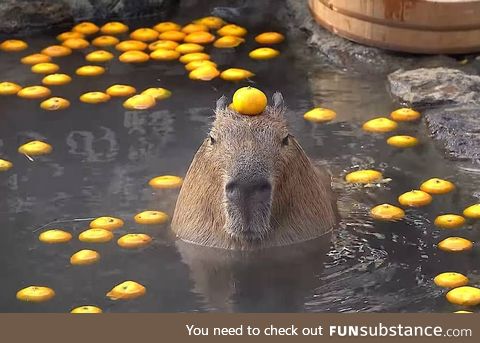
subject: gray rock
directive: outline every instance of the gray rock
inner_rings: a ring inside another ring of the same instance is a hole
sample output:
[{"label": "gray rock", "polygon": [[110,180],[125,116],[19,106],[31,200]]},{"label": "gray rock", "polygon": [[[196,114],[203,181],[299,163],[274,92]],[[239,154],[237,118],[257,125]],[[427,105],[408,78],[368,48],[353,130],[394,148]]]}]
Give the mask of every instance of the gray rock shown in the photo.
[{"label": "gray rock", "polygon": [[2,0],[0,3],[0,33],[13,33],[28,30],[34,30],[66,22],[74,21],[71,15],[70,7],[66,2],[50,0]]},{"label": "gray rock", "polygon": [[449,104],[468,104],[466,103],[480,104],[480,76],[467,74],[457,69],[443,68],[421,68],[407,71],[399,70],[389,75],[388,80],[391,94],[401,102],[416,107],[435,106]]},{"label": "gray rock", "polygon": [[338,67],[357,72],[366,73],[385,74],[401,68],[407,69],[408,68],[447,66],[452,66],[456,64],[455,59],[445,56],[432,56],[405,54],[397,53],[373,47],[361,45],[335,35],[324,29],[317,24],[310,13],[308,6],[307,1],[291,0],[286,0],[287,9],[290,17],[288,21],[291,29],[300,29],[306,32],[308,37],[307,43],[312,47],[320,54],[326,57],[328,61]]},{"label": "gray rock", "polygon": [[453,160],[468,160],[478,163],[480,162],[480,105],[459,105],[440,108],[436,108],[428,110],[424,113],[428,128],[432,136],[436,141],[447,157]]},{"label": "gray rock", "polygon": [[177,7],[179,0],[137,0],[133,1],[129,0],[0,0],[0,33],[13,33],[31,31],[46,29],[54,25],[67,22],[71,23],[76,21],[85,20],[124,19],[151,16],[155,16],[159,18],[164,18],[173,10]]}]

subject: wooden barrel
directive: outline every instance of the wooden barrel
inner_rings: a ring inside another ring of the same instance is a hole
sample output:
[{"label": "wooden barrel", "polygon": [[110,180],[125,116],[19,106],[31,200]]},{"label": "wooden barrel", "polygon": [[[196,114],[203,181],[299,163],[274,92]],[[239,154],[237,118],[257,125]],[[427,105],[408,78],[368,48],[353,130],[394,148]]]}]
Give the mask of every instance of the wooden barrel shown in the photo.
[{"label": "wooden barrel", "polygon": [[330,31],[343,37],[359,43],[386,49],[405,52],[430,54],[449,53],[470,53],[480,51],[480,0],[309,0],[310,9],[316,21]]}]

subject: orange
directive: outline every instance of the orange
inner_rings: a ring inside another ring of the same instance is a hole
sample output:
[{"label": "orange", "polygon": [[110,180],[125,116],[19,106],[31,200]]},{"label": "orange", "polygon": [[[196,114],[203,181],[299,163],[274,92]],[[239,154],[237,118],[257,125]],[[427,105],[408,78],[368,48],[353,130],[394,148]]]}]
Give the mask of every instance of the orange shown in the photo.
[{"label": "orange", "polygon": [[86,55],[85,58],[87,61],[92,62],[100,63],[109,61],[113,59],[114,55],[108,51],[104,50],[96,50]]},{"label": "orange", "polygon": [[392,136],[387,139],[387,144],[398,148],[409,148],[418,145],[418,139],[414,137],[406,135],[399,135],[395,136]]},{"label": "orange", "polygon": [[309,111],[304,114],[304,119],[312,122],[321,123],[327,122],[332,120],[336,118],[336,112],[330,109],[322,108],[318,107]]},{"label": "orange", "polygon": [[11,82],[0,82],[0,95],[14,95],[18,93],[22,88],[21,86],[15,83]]},{"label": "orange", "polygon": [[184,42],[189,43],[203,44],[207,44],[211,43],[215,40],[215,36],[208,32],[202,31],[197,31],[199,32],[194,32],[189,34],[185,37],[184,38]]},{"label": "orange", "polygon": [[480,289],[475,287],[467,286],[463,286],[452,289],[446,295],[447,300],[452,303],[457,305],[466,306],[475,306],[480,304]]},{"label": "orange", "polygon": [[65,46],[59,45],[53,45],[43,49],[41,52],[43,54],[52,57],[62,57],[70,55],[73,51],[71,49]]},{"label": "orange", "polygon": [[400,220],[404,218],[405,214],[404,210],[398,207],[388,204],[381,204],[383,205],[378,205],[371,209],[370,213],[372,217],[373,218],[377,220],[386,221],[396,221]]},{"label": "orange", "polygon": [[98,307],[91,305],[85,305],[83,306],[82,306],[72,309],[70,313],[75,314],[96,314],[103,313],[102,309],[101,309]]},{"label": "orange", "polygon": [[50,111],[61,110],[68,108],[70,106],[70,102],[67,100],[63,98],[59,97],[53,97],[43,101],[40,105],[42,109]]},{"label": "orange", "polygon": [[58,65],[53,63],[47,62],[45,63],[40,63],[36,64],[31,67],[31,70],[33,73],[46,74],[54,73],[60,69]]},{"label": "orange", "polygon": [[21,61],[22,64],[34,65],[40,63],[46,63],[51,61],[51,57],[40,53],[36,53],[34,54],[28,55],[22,58]]},{"label": "orange", "polygon": [[151,87],[153,88],[149,88],[143,91],[141,94],[146,95],[152,96],[155,100],[161,100],[169,98],[171,95],[171,91],[168,90],[164,88],[159,87],[157,88]]},{"label": "orange", "polygon": [[142,51],[132,50],[123,53],[119,56],[119,60],[124,63],[142,63],[147,62],[150,58],[150,56],[146,53]]},{"label": "orange", "polygon": [[179,43],[174,41],[168,40],[158,40],[154,42],[149,44],[148,47],[151,50],[163,49],[168,50],[175,50],[176,47],[179,46]]},{"label": "orange", "polygon": [[200,31],[207,31],[210,29],[206,25],[198,23],[191,23],[186,25],[180,30],[183,32],[187,34]]},{"label": "orange", "polygon": [[381,172],[374,170],[359,170],[350,173],[346,175],[345,180],[350,183],[358,183],[367,184],[382,180],[383,176]]},{"label": "orange", "polygon": [[147,42],[154,41],[158,38],[159,34],[156,30],[148,28],[139,28],[130,33],[130,38],[136,40]]},{"label": "orange", "polygon": [[214,47],[219,48],[233,48],[245,42],[245,39],[235,36],[224,36],[219,38],[213,43]]},{"label": "orange", "polygon": [[112,231],[117,229],[123,226],[124,225],[124,221],[122,219],[113,217],[103,216],[104,217],[99,217],[90,222],[90,228],[98,228]]},{"label": "orange", "polygon": [[153,29],[161,33],[163,32],[170,31],[178,31],[182,28],[181,27],[179,24],[172,22],[160,22],[153,27]]},{"label": "orange", "polygon": [[364,131],[379,133],[389,132],[394,130],[396,129],[398,125],[396,122],[384,117],[379,117],[368,121],[364,123],[362,127]]},{"label": "orange", "polygon": [[128,26],[120,22],[116,21],[112,22],[109,22],[103,25],[100,29],[100,31],[104,34],[111,35],[115,35],[124,33],[128,31],[129,30]]},{"label": "orange", "polygon": [[28,99],[34,99],[43,98],[49,96],[52,92],[47,88],[43,86],[28,86],[18,91],[17,96]]},{"label": "orange", "polygon": [[93,250],[84,249],[77,252],[72,255],[70,259],[70,263],[73,265],[90,265],[96,263],[100,258],[100,254],[97,252]]},{"label": "orange", "polygon": [[2,159],[0,159],[0,172],[2,172],[7,171],[13,167],[13,164],[9,161]]},{"label": "orange", "polygon": [[271,48],[265,47],[261,47],[263,48],[258,48],[253,50],[249,53],[249,57],[253,59],[260,60],[264,60],[271,59],[277,57],[280,53],[279,51]]},{"label": "orange", "polygon": [[47,143],[40,141],[36,140],[28,142],[22,145],[18,148],[18,152],[29,156],[36,156],[48,154],[53,150],[52,146]]},{"label": "orange", "polygon": [[60,41],[64,41],[71,38],[84,38],[85,36],[85,35],[79,32],[69,31],[59,34],[56,38]]},{"label": "orange", "polygon": [[115,46],[115,49],[119,51],[124,52],[132,50],[138,50],[142,51],[146,49],[148,45],[145,43],[141,41],[133,40],[124,40],[126,41],[122,41]]},{"label": "orange", "polygon": [[0,50],[7,52],[16,52],[24,50],[28,48],[28,44],[22,40],[10,39],[11,40],[6,40],[1,43],[0,46]]},{"label": "orange", "polygon": [[230,68],[221,72],[220,76],[223,80],[230,81],[240,81],[251,77],[255,75],[255,74],[249,71],[249,70],[237,68]]},{"label": "orange", "polygon": [[261,113],[265,110],[267,103],[267,98],[265,94],[260,90],[252,87],[242,87],[235,92],[233,96],[233,106],[235,110],[241,114],[250,115],[257,115]]},{"label": "orange", "polygon": [[221,28],[225,24],[224,20],[218,17],[212,16],[207,16],[193,21],[193,23],[197,24],[201,24],[206,26],[210,29],[217,29]]},{"label": "orange", "polygon": [[446,215],[441,215],[436,217],[434,224],[438,227],[445,229],[451,229],[458,228],[464,225],[465,223],[465,218],[461,216],[454,214],[444,214]]},{"label": "orange", "polygon": [[162,40],[180,41],[184,40],[184,39],[186,36],[186,34],[180,31],[166,31],[159,34],[158,38]]},{"label": "orange", "polygon": [[221,74],[220,73],[217,68],[216,68],[212,66],[204,66],[196,68],[189,73],[189,78],[193,80],[209,81],[219,76]]},{"label": "orange", "polygon": [[39,240],[44,243],[54,244],[63,243],[69,242],[72,238],[71,234],[65,231],[58,229],[51,229],[41,233],[39,236]]},{"label": "orange", "polygon": [[255,41],[260,44],[264,44],[268,45],[273,44],[277,44],[283,42],[285,38],[284,35],[281,34],[277,32],[266,32],[260,34],[255,37]]},{"label": "orange", "polygon": [[162,224],[166,222],[169,218],[167,214],[163,212],[159,211],[144,211],[142,212],[137,214],[134,218],[135,222],[139,224],[145,224],[149,225],[154,224]]},{"label": "orange", "polygon": [[180,55],[180,53],[174,50],[160,49],[156,49],[150,53],[150,57],[154,60],[166,61],[170,61],[178,59]]},{"label": "orange", "polygon": [[105,68],[100,66],[88,65],[84,66],[83,66],[76,69],[76,74],[80,76],[97,76],[102,74],[105,72]]},{"label": "orange", "polygon": [[438,195],[439,194],[444,194],[452,191],[455,189],[455,185],[452,182],[438,178],[431,178],[421,184],[420,189],[425,192]]},{"label": "orange", "polygon": [[42,83],[45,85],[52,86],[62,85],[70,83],[72,79],[69,75],[63,74],[51,74],[46,76],[42,79]]},{"label": "orange", "polygon": [[142,285],[134,281],[124,281],[124,282],[116,286],[110,291],[105,295],[112,300],[125,300],[134,299],[144,295],[146,292],[146,288]]},{"label": "orange", "polygon": [[450,288],[454,288],[467,285],[469,281],[469,279],[464,275],[460,273],[454,272],[445,272],[438,275],[434,278],[434,282],[437,286],[441,287]]},{"label": "orange", "polygon": [[92,40],[92,45],[99,47],[105,47],[117,45],[120,42],[119,39],[113,36],[105,35],[101,36],[99,36]]},{"label": "orange", "polygon": [[431,195],[427,193],[420,190],[413,190],[400,195],[398,198],[399,203],[405,206],[416,207],[424,206],[430,204],[432,200],[432,199]]},{"label": "orange", "polygon": [[201,52],[204,50],[204,46],[194,43],[184,43],[179,45],[174,49],[181,54],[185,54]]},{"label": "orange", "polygon": [[127,85],[115,84],[117,85],[113,85],[106,89],[106,93],[111,96],[116,97],[130,96],[136,93],[136,89],[134,87]]},{"label": "orange", "polygon": [[473,248],[473,244],[471,241],[461,237],[448,237],[437,244],[438,248],[446,252],[457,252],[468,251],[472,249]]},{"label": "orange", "polygon": [[99,31],[99,27],[93,23],[89,22],[81,22],[73,27],[72,31],[77,32],[79,32],[85,35],[90,35],[95,33]]},{"label": "orange", "polygon": [[83,242],[94,243],[102,243],[109,242],[113,237],[113,233],[110,231],[105,229],[97,228],[92,228],[84,231],[78,236],[79,240]]},{"label": "orange", "polygon": [[414,121],[420,118],[420,113],[410,108],[401,108],[391,112],[391,118],[396,121],[402,121],[400,122],[409,121]]},{"label": "orange", "polygon": [[208,60],[197,60],[186,64],[185,67],[186,70],[191,71],[197,68],[208,65],[216,68],[217,66],[217,64],[212,61]]},{"label": "orange", "polygon": [[118,245],[123,248],[132,249],[136,248],[143,247],[151,243],[152,239],[151,237],[145,234],[127,234],[119,238],[117,242]]},{"label": "orange", "polygon": [[55,296],[55,291],[50,288],[42,286],[30,286],[20,290],[16,294],[16,299],[27,302],[38,303],[47,301],[51,299]]},{"label": "orange", "polygon": [[179,58],[179,61],[185,64],[187,64],[194,61],[201,60],[208,60],[210,59],[210,55],[202,52],[197,52],[195,53],[189,53],[184,55]]},{"label": "orange", "polygon": [[94,104],[107,102],[111,98],[108,94],[101,92],[96,91],[94,92],[88,92],[81,95],[79,99],[83,102],[85,103],[89,103]]},{"label": "orange", "polygon": [[88,47],[90,44],[88,41],[82,38],[70,38],[62,42],[62,45],[74,50],[84,49]]},{"label": "orange", "polygon": [[480,202],[479,204],[475,204],[470,206],[465,209],[464,209],[463,213],[465,217],[473,219],[480,219]]},{"label": "orange", "polygon": [[248,31],[244,28],[240,26],[233,24],[228,24],[219,29],[217,32],[220,36],[235,36],[242,37],[246,35]]},{"label": "orange", "polygon": [[164,175],[162,176],[158,176],[154,178],[151,179],[148,183],[152,188],[159,189],[169,189],[178,188],[182,186],[183,180],[181,177],[169,175]]},{"label": "orange", "polygon": [[148,109],[156,105],[156,101],[155,100],[152,96],[144,94],[138,94],[140,95],[135,95],[131,97],[124,101],[123,106],[124,108],[132,110],[143,110]]}]

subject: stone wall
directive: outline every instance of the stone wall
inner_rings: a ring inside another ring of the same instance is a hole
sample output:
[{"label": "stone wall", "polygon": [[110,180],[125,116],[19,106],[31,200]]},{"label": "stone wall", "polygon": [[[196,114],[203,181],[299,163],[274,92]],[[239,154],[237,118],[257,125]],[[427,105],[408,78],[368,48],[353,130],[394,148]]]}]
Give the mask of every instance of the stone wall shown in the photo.
[{"label": "stone wall", "polygon": [[5,33],[10,34],[20,32],[33,31],[45,29],[55,25],[83,20],[101,20],[122,19],[151,16],[155,16],[160,18],[166,17],[174,11],[180,0],[0,0],[0,33]]}]

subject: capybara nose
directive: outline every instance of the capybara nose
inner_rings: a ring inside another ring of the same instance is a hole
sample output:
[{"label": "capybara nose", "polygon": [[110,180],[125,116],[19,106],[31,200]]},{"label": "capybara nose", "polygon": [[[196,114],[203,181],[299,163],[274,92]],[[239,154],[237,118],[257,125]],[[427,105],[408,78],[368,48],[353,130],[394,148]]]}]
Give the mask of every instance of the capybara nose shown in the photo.
[{"label": "capybara nose", "polygon": [[244,180],[246,181],[234,180],[230,181],[226,184],[225,189],[227,199],[232,202],[239,204],[245,201],[249,202],[247,203],[266,202],[270,201],[272,188],[271,183],[267,179],[263,179]]}]

